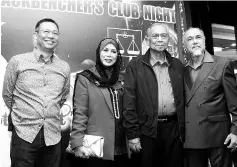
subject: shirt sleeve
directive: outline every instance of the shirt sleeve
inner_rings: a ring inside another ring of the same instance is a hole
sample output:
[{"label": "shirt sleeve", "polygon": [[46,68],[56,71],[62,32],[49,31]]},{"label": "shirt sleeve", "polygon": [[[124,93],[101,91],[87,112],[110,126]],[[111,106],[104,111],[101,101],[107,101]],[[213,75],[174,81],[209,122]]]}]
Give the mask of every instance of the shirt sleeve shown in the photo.
[{"label": "shirt sleeve", "polygon": [[73,99],[73,113],[72,130],[70,138],[70,141],[72,149],[76,148],[77,147],[82,146],[83,142],[84,135],[87,128],[88,115],[89,103],[88,87],[87,82],[85,77],[79,74],[77,74],[75,83]]},{"label": "shirt sleeve", "polygon": [[[127,137],[129,140],[132,139],[137,138],[141,135],[139,133],[139,129],[138,114],[136,108],[136,74],[134,66],[134,64],[128,64],[128,66],[127,66],[124,78],[124,85],[123,104],[123,117],[124,115],[123,125],[124,125]],[[130,62],[133,63],[135,62]]]},{"label": "shirt sleeve", "polygon": [[223,81],[222,79],[223,84],[224,92],[228,109],[232,117],[231,133],[237,135],[237,88],[236,79],[234,73],[233,66],[231,61],[228,61],[224,69],[223,76]]},{"label": "shirt sleeve", "polygon": [[61,97],[60,107],[62,107],[64,103],[67,99],[70,91],[70,68],[68,64],[67,69],[67,74],[66,78],[62,92],[62,99]]},{"label": "shirt sleeve", "polygon": [[2,95],[4,101],[10,112],[8,118],[8,130],[11,131],[13,130],[13,126],[11,118],[12,105],[13,101],[13,94],[15,87],[17,79],[18,74],[17,67],[17,61],[15,57],[14,57],[12,58],[11,58],[7,66],[4,78],[3,88]]}]

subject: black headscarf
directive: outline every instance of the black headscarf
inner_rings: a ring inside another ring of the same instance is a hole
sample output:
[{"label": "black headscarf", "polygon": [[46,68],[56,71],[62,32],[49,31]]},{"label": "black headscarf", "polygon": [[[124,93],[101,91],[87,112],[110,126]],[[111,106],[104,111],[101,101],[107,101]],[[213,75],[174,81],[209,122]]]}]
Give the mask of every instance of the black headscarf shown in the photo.
[{"label": "black headscarf", "polygon": [[[87,78],[92,82],[93,82],[99,87],[110,87],[114,85],[118,81],[121,68],[122,59],[120,51],[119,45],[114,39],[110,38],[106,38],[102,40],[101,40],[96,50],[96,63],[95,67],[98,74],[96,73],[92,70],[86,70],[81,73],[81,75],[85,76]],[[116,61],[112,66],[108,67],[104,66],[101,61],[100,57],[100,53],[104,48],[109,43],[113,44],[115,47],[117,51],[118,56]],[[111,73],[110,77],[106,71],[108,71],[107,70],[111,72]]]}]

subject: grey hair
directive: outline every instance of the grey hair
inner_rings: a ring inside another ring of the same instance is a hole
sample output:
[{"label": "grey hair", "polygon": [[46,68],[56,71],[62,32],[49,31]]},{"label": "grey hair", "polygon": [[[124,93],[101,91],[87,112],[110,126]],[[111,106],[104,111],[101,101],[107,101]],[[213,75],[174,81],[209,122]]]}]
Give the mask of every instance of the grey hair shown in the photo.
[{"label": "grey hair", "polygon": [[169,31],[169,30],[166,24],[162,23],[153,23],[155,24],[151,24],[148,28],[146,32],[146,36],[148,37],[152,27],[157,26],[161,26],[165,27],[166,30],[168,34],[168,36],[170,36]]},{"label": "grey hair", "polygon": [[189,30],[194,29],[200,30],[198,31],[201,32],[201,33],[204,38],[205,41],[205,36],[203,30],[199,29],[201,28],[195,27],[189,27],[184,33],[182,37],[182,43],[184,46],[185,42],[186,34]]}]

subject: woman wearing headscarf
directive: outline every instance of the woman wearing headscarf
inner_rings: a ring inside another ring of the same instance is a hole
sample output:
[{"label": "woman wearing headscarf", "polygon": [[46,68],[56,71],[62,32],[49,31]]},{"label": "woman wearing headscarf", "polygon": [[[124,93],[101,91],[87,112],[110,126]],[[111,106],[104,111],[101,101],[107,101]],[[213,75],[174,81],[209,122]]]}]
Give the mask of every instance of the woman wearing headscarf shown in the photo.
[{"label": "woman wearing headscarf", "polygon": [[[87,162],[87,166],[91,167],[100,166],[106,167],[107,166],[126,166],[128,162],[125,134],[122,125],[122,105],[123,81],[120,75],[120,71],[122,60],[118,43],[114,40],[110,38],[106,38],[100,42],[96,51],[96,65],[92,68],[81,73],[77,74],[75,83],[73,101],[73,117],[71,137],[70,141],[71,147],[74,151],[76,157],[88,159]],[[104,138],[103,156],[101,159],[92,157],[91,150],[83,146],[83,139],[85,134],[105,137]]]}]

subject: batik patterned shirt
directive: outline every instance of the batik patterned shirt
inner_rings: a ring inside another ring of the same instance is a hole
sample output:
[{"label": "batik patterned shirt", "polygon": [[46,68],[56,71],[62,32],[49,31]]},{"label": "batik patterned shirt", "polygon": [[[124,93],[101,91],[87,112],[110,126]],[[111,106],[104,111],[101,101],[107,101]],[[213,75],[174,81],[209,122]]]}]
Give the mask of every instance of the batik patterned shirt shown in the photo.
[{"label": "batik patterned shirt", "polygon": [[61,137],[60,108],[65,101],[68,95],[70,87],[70,68],[67,62],[59,59],[54,53],[47,62],[43,59],[43,55],[35,48],[32,52],[13,56],[8,63],[4,79],[3,94],[3,98],[7,106],[11,112],[11,119],[18,136],[31,144],[42,127],[44,128],[44,132],[45,142],[47,146],[56,144],[60,141]]}]

